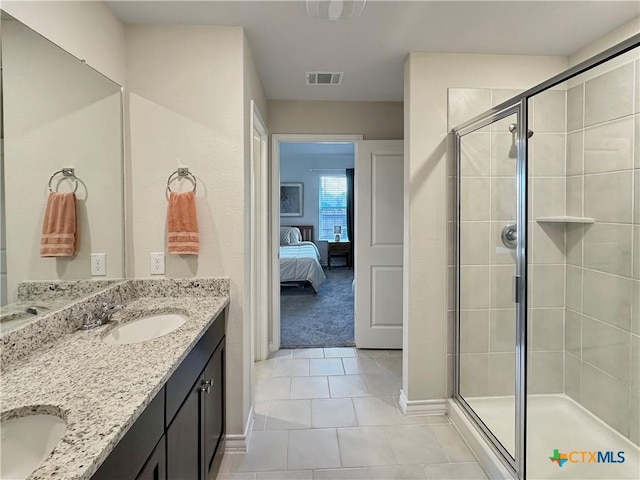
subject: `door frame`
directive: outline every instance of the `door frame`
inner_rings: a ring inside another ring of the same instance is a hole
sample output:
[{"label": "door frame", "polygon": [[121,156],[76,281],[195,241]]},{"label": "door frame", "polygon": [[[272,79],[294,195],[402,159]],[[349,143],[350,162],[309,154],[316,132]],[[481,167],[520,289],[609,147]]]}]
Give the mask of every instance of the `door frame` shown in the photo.
[{"label": "door frame", "polygon": [[280,241],[279,237],[280,227],[280,143],[328,143],[337,142],[354,144],[354,159],[357,154],[359,141],[363,140],[363,134],[272,134],[270,170],[270,212],[271,212],[269,253],[271,278],[269,282],[269,295],[271,303],[269,311],[269,324],[266,328],[271,334],[269,349],[272,353],[280,349],[280,272],[279,253]]},{"label": "door frame", "polygon": [[[255,102],[251,99],[250,144],[250,255],[250,290],[251,306],[250,313],[252,357],[252,361],[265,360],[269,355],[269,330],[264,327],[268,324],[269,294],[267,286],[269,282],[268,239],[269,224],[268,219],[269,196],[268,137],[268,131],[265,123]],[[258,134],[260,145],[260,156],[256,160],[254,140]]]}]

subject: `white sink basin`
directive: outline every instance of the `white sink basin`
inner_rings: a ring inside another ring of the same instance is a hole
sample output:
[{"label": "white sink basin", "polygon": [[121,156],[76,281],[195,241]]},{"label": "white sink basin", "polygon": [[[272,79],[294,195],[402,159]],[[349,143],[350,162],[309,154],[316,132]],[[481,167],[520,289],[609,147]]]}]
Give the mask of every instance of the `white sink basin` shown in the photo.
[{"label": "white sink basin", "polygon": [[65,433],[66,429],[66,421],[56,415],[39,414],[26,416],[4,421],[0,424],[1,438],[1,448],[0,479],[26,479],[48,457]]},{"label": "white sink basin", "polygon": [[177,329],[187,321],[183,316],[175,314],[159,314],[130,321],[117,327],[110,331],[108,335],[103,338],[103,341],[108,344],[119,345],[140,343],[163,336]]}]

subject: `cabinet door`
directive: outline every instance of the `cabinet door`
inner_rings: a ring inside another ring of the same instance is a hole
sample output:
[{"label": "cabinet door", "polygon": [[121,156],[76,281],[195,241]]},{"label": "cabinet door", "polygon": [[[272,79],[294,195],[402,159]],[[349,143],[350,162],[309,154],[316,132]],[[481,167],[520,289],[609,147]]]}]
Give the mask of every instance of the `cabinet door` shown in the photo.
[{"label": "cabinet door", "polygon": [[91,480],[134,480],[144,467],[149,457],[153,455],[154,449],[163,436],[164,428],[165,392],[164,387],[141,414],[134,424],[116,446],[94,475]]},{"label": "cabinet door", "polygon": [[167,480],[166,469],[166,453],[165,436],[163,436],[142,470],[137,477],[136,480]]},{"label": "cabinet door", "polygon": [[204,403],[205,445],[205,464],[207,472],[209,471],[219,442],[224,432],[224,413],[225,409],[224,400],[224,340],[218,347],[205,368],[204,375],[204,381],[209,382],[210,389],[203,399]]},{"label": "cabinet door", "polygon": [[175,416],[167,431],[167,479],[172,480],[196,480],[204,478],[204,473],[202,467],[202,458],[201,454],[203,446],[203,430],[201,410],[201,397],[205,396],[201,390],[202,374],[189,392],[184,402]]}]

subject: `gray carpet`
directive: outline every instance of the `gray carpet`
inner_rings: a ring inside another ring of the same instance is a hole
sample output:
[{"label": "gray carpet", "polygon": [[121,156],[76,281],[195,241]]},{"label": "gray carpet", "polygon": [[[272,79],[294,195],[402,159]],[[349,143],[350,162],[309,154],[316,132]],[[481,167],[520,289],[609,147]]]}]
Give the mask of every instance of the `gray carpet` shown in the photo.
[{"label": "gray carpet", "polygon": [[318,294],[314,294],[313,289],[309,286],[303,289],[296,287],[281,287],[281,348],[327,347],[354,346],[354,299],[352,291],[353,271],[343,266],[330,270],[325,269],[327,280],[321,287]]}]

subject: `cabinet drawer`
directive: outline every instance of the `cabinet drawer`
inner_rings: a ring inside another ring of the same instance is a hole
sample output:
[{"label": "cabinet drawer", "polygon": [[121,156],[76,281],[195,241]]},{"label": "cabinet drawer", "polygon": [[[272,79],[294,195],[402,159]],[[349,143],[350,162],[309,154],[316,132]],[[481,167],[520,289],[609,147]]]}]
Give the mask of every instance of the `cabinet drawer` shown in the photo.
[{"label": "cabinet drawer", "polygon": [[330,245],[329,252],[333,254],[344,253],[348,253],[350,250],[350,244],[348,243],[335,243],[337,244],[332,244]]},{"label": "cabinet drawer", "polygon": [[216,319],[203,336],[166,383],[166,425],[169,425],[193,386],[203,370],[216,347],[222,339],[225,333],[226,308]]},{"label": "cabinet drawer", "polygon": [[142,469],[164,433],[164,426],[165,388],[163,388],[147,407],[93,476],[91,480],[134,480]]}]

